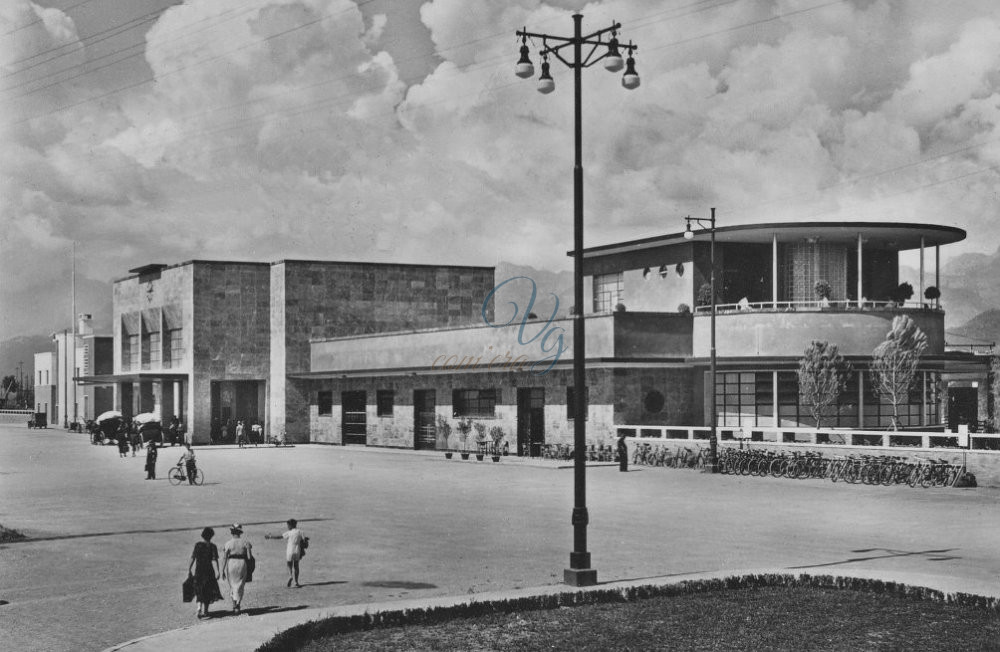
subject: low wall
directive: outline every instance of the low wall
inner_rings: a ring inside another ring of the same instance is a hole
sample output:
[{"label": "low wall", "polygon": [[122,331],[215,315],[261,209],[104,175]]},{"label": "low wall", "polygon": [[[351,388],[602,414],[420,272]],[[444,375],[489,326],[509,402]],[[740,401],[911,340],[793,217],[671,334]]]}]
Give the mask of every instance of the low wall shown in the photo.
[{"label": "low wall", "polygon": [[[984,450],[969,450],[950,448],[922,448],[910,447],[850,446],[831,444],[811,444],[764,442],[749,442],[742,445],[747,449],[793,452],[818,452],[829,458],[836,456],[865,455],[945,460],[953,464],[964,464],[969,472],[974,473],[978,486],[989,487],[1000,487],[1000,451]],[[628,444],[630,459],[636,445],[642,443],[665,446],[673,450],[688,448],[695,451],[699,447],[709,447],[708,440],[669,439],[663,438],[634,438],[630,437],[625,439]],[[719,444],[719,450],[726,448],[738,448],[740,444],[733,442],[725,442]]]},{"label": "low wall", "polygon": [[8,410],[0,410],[0,425],[22,425],[26,427],[29,420],[32,416],[33,412],[29,410]]}]

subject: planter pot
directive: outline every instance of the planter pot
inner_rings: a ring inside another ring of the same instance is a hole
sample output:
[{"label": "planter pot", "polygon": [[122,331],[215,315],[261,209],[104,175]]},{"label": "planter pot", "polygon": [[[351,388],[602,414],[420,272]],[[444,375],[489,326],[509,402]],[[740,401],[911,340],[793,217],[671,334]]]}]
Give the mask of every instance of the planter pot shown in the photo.
[{"label": "planter pot", "polygon": [[470,456],[470,454],[466,452],[460,453],[462,461],[463,460],[468,460]]},{"label": "planter pot", "polygon": [[492,456],[492,461],[495,462],[499,462],[500,460],[500,456]]},{"label": "planter pot", "polygon": [[452,459],[453,453],[451,452],[446,452],[445,455],[446,459]]},{"label": "planter pot", "polygon": [[484,457],[484,455],[482,454],[476,454],[476,457],[477,461],[483,461]]}]

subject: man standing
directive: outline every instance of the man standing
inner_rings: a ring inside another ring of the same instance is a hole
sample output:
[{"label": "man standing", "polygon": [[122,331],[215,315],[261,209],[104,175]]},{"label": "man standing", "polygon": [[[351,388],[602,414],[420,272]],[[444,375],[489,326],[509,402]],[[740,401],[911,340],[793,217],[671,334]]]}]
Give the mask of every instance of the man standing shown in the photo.
[{"label": "man standing", "polygon": [[155,440],[152,440],[148,443],[146,455],[145,469],[147,473],[146,479],[156,479],[155,470],[156,462],[158,455],[157,445]]},{"label": "man standing", "polygon": [[628,468],[628,452],[626,440],[624,434],[620,434],[617,444],[617,451],[619,460],[620,470],[622,472],[627,472]]}]

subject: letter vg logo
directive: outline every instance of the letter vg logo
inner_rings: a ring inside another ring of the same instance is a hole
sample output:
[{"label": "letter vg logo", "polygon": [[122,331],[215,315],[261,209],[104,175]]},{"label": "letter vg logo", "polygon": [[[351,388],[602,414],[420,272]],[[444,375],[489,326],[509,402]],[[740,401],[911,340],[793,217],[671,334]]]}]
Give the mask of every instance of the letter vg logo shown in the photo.
[{"label": "letter vg logo", "polygon": [[[510,326],[520,317],[517,335],[518,343],[525,346],[537,341],[542,354],[548,354],[531,364],[529,368],[533,375],[542,375],[548,372],[568,348],[564,342],[565,329],[552,324],[557,314],[560,299],[553,293],[549,294],[556,300],[551,314],[545,322],[540,324],[539,330],[531,335],[528,322],[537,296],[537,286],[532,278],[525,276],[514,276],[495,286],[485,297],[481,312],[484,322],[494,328]],[[513,313],[505,323],[494,323],[489,320],[487,310],[490,299],[494,297],[499,289],[510,283],[521,280],[530,282],[530,295],[522,313],[517,302],[509,301],[505,304],[513,307]],[[547,366],[541,367],[548,361]]]}]

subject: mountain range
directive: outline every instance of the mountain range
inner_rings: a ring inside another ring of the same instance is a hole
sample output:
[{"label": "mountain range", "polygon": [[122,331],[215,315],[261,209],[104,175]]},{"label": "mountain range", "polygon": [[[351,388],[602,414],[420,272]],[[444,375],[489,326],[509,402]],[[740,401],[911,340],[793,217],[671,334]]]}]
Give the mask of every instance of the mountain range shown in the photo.
[{"label": "mountain range", "polygon": [[[941,302],[946,311],[946,340],[979,341],[987,343],[1000,342],[1000,268],[1000,248],[992,254],[963,254],[947,262],[941,269]],[[0,376],[16,374],[19,362],[23,362],[23,372],[26,377],[33,374],[33,353],[50,350],[52,332],[69,326],[69,313],[68,302],[38,302],[26,297],[21,306],[31,306],[40,325],[35,333],[0,339]],[[559,298],[558,316],[566,316],[572,304],[573,292],[573,278],[571,270],[555,272],[501,261],[497,264],[495,276],[497,283],[516,276],[527,276],[535,281],[537,289],[536,305],[531,310],[544,320],[553,309],[552,293]],[[86,279],[77,284],[77,312],[91,312],[96,333],[109,333],[112,310],[112,284]],[[498,292],[497,321],[506,321],[510,316],[510,306],[504,308],[504,294]],[[901,279],[909,280],[918,278],[918,271],[904,266],[900,270]]]}]

